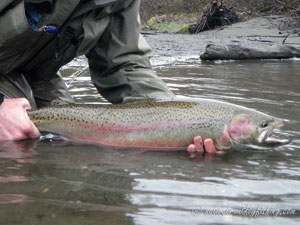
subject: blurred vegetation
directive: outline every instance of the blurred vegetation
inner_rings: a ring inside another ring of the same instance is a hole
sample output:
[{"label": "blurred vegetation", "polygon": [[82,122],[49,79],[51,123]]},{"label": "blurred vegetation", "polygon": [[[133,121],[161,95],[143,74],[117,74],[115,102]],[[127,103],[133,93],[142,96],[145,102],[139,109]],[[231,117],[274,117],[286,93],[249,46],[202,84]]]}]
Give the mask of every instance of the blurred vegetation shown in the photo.
[{"label": "blurred vegetation", "polygon": [[209,1],[205,0],[142,0],[141,9],[141,17],[143,22],[147,21],[151,18],[155,16],[166,15],[172,15],[177,14],[186,15],[190,14],[201,13],[202,9]]},{"label": "blurred vegetation", "polygon": [[198,18],[202,11],[203,7],[207,4],[207,0],[142,0],[142,2],[140,10],[143,27],[143,29],[156,30],[162,32],[188,32],[187,25],[195,22]]},{"label": "blurred vegetation", "polygon": [[[201,14],[203,9],[211,0],[142,0],[141,9],[141,16],[143,24],[147,24],[150,19],[155,20],[153,17],[158,20],[158,24],[166,27],[168,23],[176,21],[178,23],[182,25],[194,22],[198,19]],[[223,4],[234,9],[238,14],[242,20],[246,20],[252,17],[258,16],[273,15],[281,15],[283,14],[288,15],[300,24],[300,0],[232,0],[223,0]]]},{"label": "blurred vegetation", "polygon": [[248,1],[240,0],[227,0],[222,2],[228,2],[228,5],[234,8],[234,10],[238,13],[245,19],[246,19],[257,16],[274,15],[283,15],[290,16],[294,21],[295,26],[299,26],[300,24],[300,0],[246,0]]}]

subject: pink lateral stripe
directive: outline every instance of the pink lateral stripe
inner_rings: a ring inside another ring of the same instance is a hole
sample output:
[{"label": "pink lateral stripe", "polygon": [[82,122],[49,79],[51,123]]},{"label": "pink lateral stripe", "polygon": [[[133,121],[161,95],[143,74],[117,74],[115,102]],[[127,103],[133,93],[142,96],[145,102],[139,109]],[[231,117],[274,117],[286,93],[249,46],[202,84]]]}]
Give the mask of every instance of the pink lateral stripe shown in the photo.
[{"label": "pink lateral stripe", "polygon": [[138,133],[148,131],[153,131],[161,129],[172,129],[176,128],[187,127],[195,125],[203,125],[203,124],[208,122],[208,120],[194,120],[192,121],[184,121],[180,122],[174,121],[160,123],[144,124],[107,124],[100,127],[96,125],[92,126],[91,125],[93,124],[89,124],[89,127],[99,132],[103,132],[122,133]]}]

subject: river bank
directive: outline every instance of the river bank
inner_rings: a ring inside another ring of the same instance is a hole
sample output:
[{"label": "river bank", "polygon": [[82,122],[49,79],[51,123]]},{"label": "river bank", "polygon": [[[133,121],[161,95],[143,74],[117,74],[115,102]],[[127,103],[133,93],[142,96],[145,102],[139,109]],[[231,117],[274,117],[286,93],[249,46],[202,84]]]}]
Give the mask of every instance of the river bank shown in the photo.
[{"label": "river bank", "polygon": [[[194,23],[197,19],[197,14],[188,14],[190,15],[184,14],[180,14],[162,15],[153,17],[142,25],[142,31],[146,32],[173,33],[189,33],[188,28],[189,25]],[[268,27],[277,27],[278,32],[284,31],[282,32],[288,31],[294,33],[300,33],[300,24],[295,20],[291,17],[287,15],[268,15],[266,16],[261,16],[253,17],[245,19],[241,19],[237,26],[241,26],[245,25],[245,30],[249,28],[254,29],[253,22],[259,18],[261,18],[259,24],[257,24],[259,31],[263,26],[263,30]],[[217,31],[227,29],[231,27],[237,27],[233,24],[221,27],[210,30],[212,33]]]},{"label": "river bank", "polygon": [[269,44],[282,43],[284,39],[286,44],[292,44],[300,47],[300,40],[299,31],[296,29],[287,29],[285,25],[284,25],[288,18],[279,16],[260,17],[251,19],[247,21],[238,23],[218,29],[203,32],[194,35],[186,34],[180,34],[149,32],[143,34],[153,50],[153,56],[151,60],[154,66],[178,64],[187,62],[192,63],[200,63],[199,57],[204,51],[207,44],[212,43],[221,43],[223,44],[235,42],[235,43],[239,42],[246,45]]},{"label": "river bank", "polygon": [[[208,14],[204,11],[210,6],[210,1],[206,0],[171,0],[160,1],[156,0],[143,0],[141,6],[141,10],[140,10],[143,29],[161,32],[175,33],[178,32],[187,32],[187,26],[197,22],[203,14]],[[248,1],[232,0],[225,0],[221,1],[218,1],[213,1],[220,5],[235,12],[238,17],[240,22],[243,22],[258,17],[263,17],[278,16],[287,18],[282,26],[286,29],[300,28],[300,5],[298,0],[252,0]],[[228,20],[227,16],[225,14],[225,20]]]}]

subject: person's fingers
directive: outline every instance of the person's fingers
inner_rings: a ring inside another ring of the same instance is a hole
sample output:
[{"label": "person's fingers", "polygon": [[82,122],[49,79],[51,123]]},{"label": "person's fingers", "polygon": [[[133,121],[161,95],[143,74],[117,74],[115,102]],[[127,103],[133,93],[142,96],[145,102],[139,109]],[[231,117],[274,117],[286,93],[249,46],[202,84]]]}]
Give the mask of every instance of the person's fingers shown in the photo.
[{"label": "person's fingers", "polygon": [[28,100],[24,98],[21,99],[19,99],[19,103],[21,104],[23,109],[25,112],[24,116],[26,117],[27,125],[24,129],[24,133],[28,136],[25,138],[36,138],[40,136],[40,133],[36,126],[32,123],[27,113],[27,110],[32,108]]},{"label": "person's fingers", "polygon": [[19,98],[15,99],[7,99],[3,100],[6,102],[4,103],[17,105],[19,106],[25,110],[30,109],[31,109],[31,106],[29,102],[26,98]]},{"label": "person's fingers", "polygon": [[189,145],[187,149],[188,153],[192,156],[190,157],[196,157],[194,156],[198,153],[203,153],[204,151],[203,141],[201,137],[199,136],[195,136],[197,137],[194,137],[193,141],[194,143]]},{"label": "person's fingers", "polygon": [[199,152],[203,152],[204,150],[203,141],[201,137],[200,136],[196,136],[194,139],[195,151]]},{"label": "person's fingers", "polygon": [[26,133],[28,138],[35,138],[40,137],[40,133],[37,127],[30,121],[30,129],[28,129],[24,132]]},{"label": "person's fingers", "polygon": [[193,140],[194,143],[189,145],[187,149],[188,152],[192,158],[199,156],[198,152],[199,153],[203,153],[204,152],[208,153],[206,156],[205,160],[214,160],[216,154],[223,154],[227,153],[223,151],[218,151],[212,139],[205,139],[203,142],[203,138],[202,140],[201,136],[195,136]]},{"label": "person's fingers", "polygon": [[26,134],[26,133],[18,131],[14,132],[11,136],[11,140],[10,138],[11,141],[16,140],[24,140],[28,138]]},{"label": "person's fingers", "polygon": [[216,153],[217,151],[217,150],[212,139],[207,139],[204,141],[204,145],[206,152],[211,153]]},{"label": "person's fingers", "polygon": [[194,144],[190,144],[187,149],[187,151],[191,154],[195,152],[196,150],[196,146]]},{"label": "person's fingers", "polygon": [[[40,133],[38,129],[33,123],[30,119],[27,113],[27,110],[24,115],[27,118],[25,118],[28,122],[27,121],[27,125],[24,129],[24,132],[27,134],[28,138],[36,138],[40,136]],[[24,107],[27,107],[25,103]]]},{"label": "person's fingers", "polygon": [[26,111],[31,108],[30,104],[28,100],[24,98],[20,98],[18,99],[5,99],[2,104],[4,105],[1,109],[0,119],[1,117],[0,126],[0,140],[9,140],[7,141],[16,140],[23,140],[29,138],[36,138],[40,136],[40,132],[39,131],[30,119]]},{"label": "person's fingers", "polygon": [[7,130],[1,128],[3,127],[0,126],[1,131],[0,140],[1,141],[9,141],[13,139],[11,135]]},{"label": "person's fingers", "polygon": [[20,98],[22,99],[17,99],[19,100],[19,104],[21,104],[23,109],[26,111],[26,110],[31,109],[31,106],[28,100],[24,98]]}]

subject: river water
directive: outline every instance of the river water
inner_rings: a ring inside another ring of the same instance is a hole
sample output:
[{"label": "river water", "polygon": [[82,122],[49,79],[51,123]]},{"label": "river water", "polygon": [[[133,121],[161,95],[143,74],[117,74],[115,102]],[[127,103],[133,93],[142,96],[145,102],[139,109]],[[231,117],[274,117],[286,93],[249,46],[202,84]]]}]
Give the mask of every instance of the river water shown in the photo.
[{"label": "river water", "polygon": [[[0,224],[159,224],[300,224],[300,60],[234,61],[200,62],[199,54],[203,49],[203,45],[197,45],[197,36],[160,34],[146,36],[154,51],[153,66],[159,75],[177,95],[196,98],[203,97],[225,101],[253,108],[287,120],[286,126],[281,129],[280,134],[293,140],[288,146],[262,151],[251,151],[231,152],[224,155],[206,155],[192,159],[186,152],[158,152],[120,151],[90,146],[71,145],[60,141],[48,140],[40,142],[32,141],[0,144]],[[91,83],[87,71],[70,84],[70,90],[78,103],[105,103]],[[63,73],[67,80],[67,76],[86,65],[85,58],[79,58],[64,67]],[[183,42],[189,50],[185,51],[182,46]],[[155,45],[160,39],[160,45]]]}]

